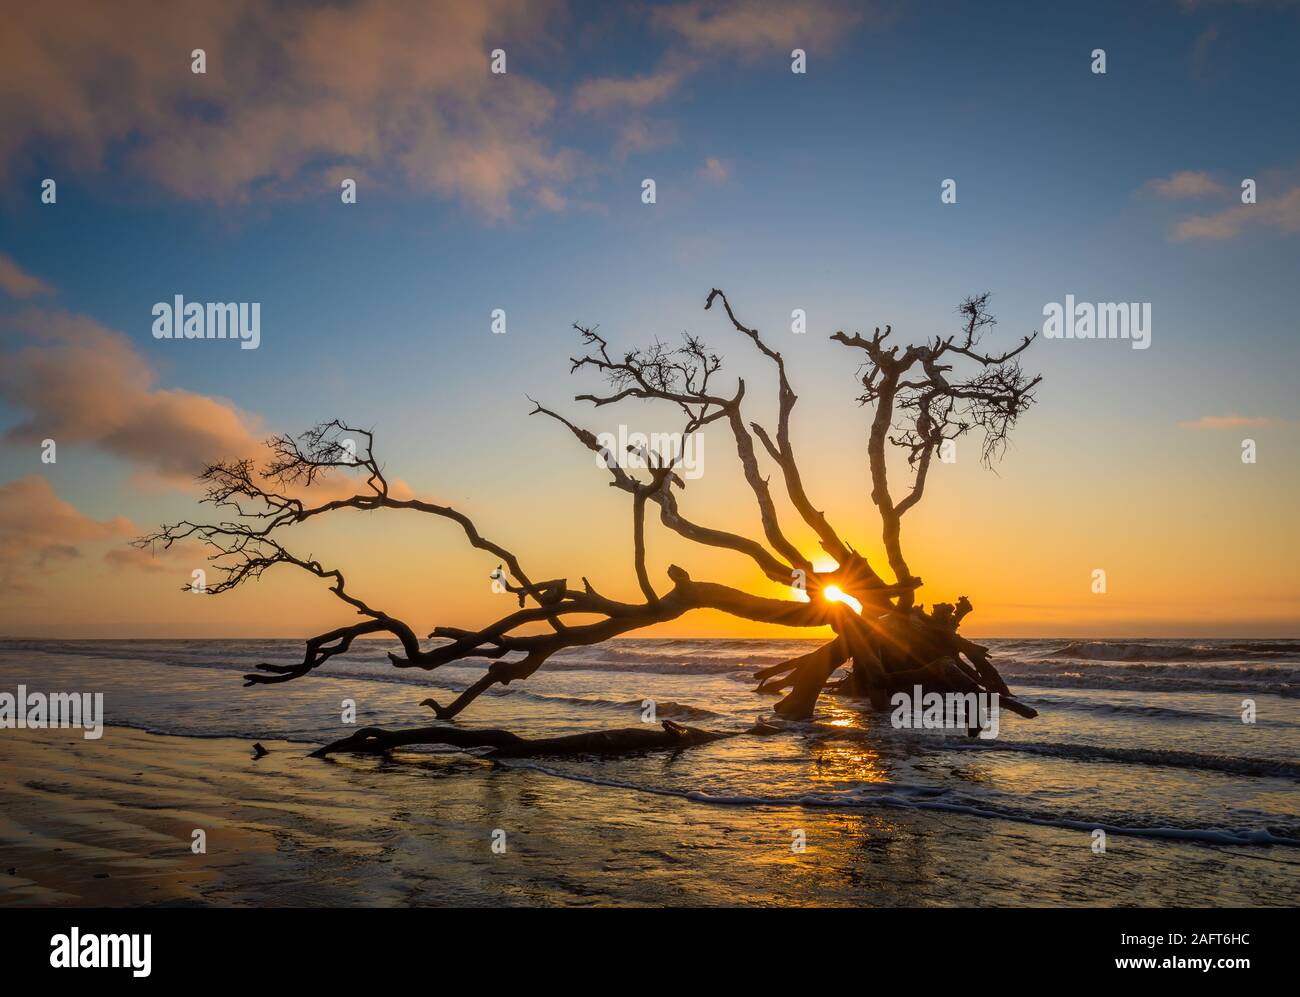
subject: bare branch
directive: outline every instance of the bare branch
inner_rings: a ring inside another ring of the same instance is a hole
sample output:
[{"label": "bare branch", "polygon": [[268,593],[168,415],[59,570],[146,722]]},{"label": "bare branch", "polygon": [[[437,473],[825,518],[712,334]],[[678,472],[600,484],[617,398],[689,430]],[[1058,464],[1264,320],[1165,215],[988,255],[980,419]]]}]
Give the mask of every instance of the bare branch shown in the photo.
[{"label": "bare branch", "polygon": [[[678,507],[687,484],[679,470],[682,454],[643,449],[636,469],[605,449],[596,435],[536,401],[532,411],[561,423],[586,450],[600,457],[612,486],[630,497],[634,574],[640,603],[607,598],[585,577],[579,589],[563,578],[534,581],[511,550],[482,534],[470,516],[452,507],[394,495],[375,449],[375,434],[336,419],[267,441],[270,457],[260,468],[248,457],[214,463],[202,472],[203,499],[224,517],[210,523],[185,520],[133,541],[141,549],[195,539],[204,546],[217,579],[205,591],[218,596],[285,564],[328,583],[331,593],[361,619],[308,639],[301,662],[261,665],[244,679],[250,685],[273,685],[302,678],[353,647],[359,637],[389,633],[401,647],[388,655],[393,666],[429,671],[454,662],[483,661],[483,673],[446,705],[425,699],[440,721],[454,718],[491,687],[527,679],[561,651],[596,644],[703,609],[775,626],[829,629],[834,635],[816,650],[760,673],[762,691],[790,690],[776,711],[790,717],[809,717],[830,674],[847,662],[853,671],[846,682],[877,704],[892,690],[914,680],[934,689],[1007,690],[984,649],[956,634],[971,603],[937,604],[929,615],[912,605],[920,580],[908,571],[899,540],[900,517],[921,499],[935,450],[976,428],[983,430],[985,462],[1000,454],[1018,417],[1032,404],[1039,378],[1025,375],[1017,358],[1034,337],[1002,355],[983,352],[979,342],[992,323],[985,294],[962,304],[963,331],[925,345],[889,346],[890,326],[868,338],[838,332],[832,338],[864,352],[861,403],[876,406],[867,445],[873,498],[881,516],[886,553],[896,580],[889,584],[835,530],[807,496],[789,434],[796,399],[782,358],[754,328],[741,324],[722,290],[712,289],[704,308],[720,299],[730,322],[776,368],[778,413],[775,435],[742,415],[746,384],[739,380],[730,396],[716,390],[722,359],[689,333],[676,348],[659,341],[616,357],[595,327],[576,326],[587,352],[571,361],[571,372],[596,371],[608,390],[576,397],[598,407],[635,399],[674,405],[688,435],[724,421],[734,440],[742,476],[758,504],[762,539],[697,523]],[[455,523],[471,547],[494,555],[497,579],[518,605],[478,630],[437,624],[423,646],[412,627],[349,591],[342,571],[292,551],[293,528],[341,510],[418,513]],[[743,554],[772,582],[789,587],[800,573],[807,584],[802,598],[767,598],[714,582],[694,580],[682,567],[668,566],[666,591],[653,583],[647,562],[646,508],[657,505],[661,526],[693,543]],[[515,751],[523,741],[505,732],[455,732],[437,727],[394,733],[369,728],[321,751],[378,751],[409,743],[443,743]],[[790,503],[837,565],[821,573],[784,532],[754,441],[779,468]],[[897,504],[889,493],[885,445],[903,448],[915,473],[911,491]],[[356,494],[310,503],[315,485],[336,474],[359,474],[365,482]],[[670,730],[653,738],[614,738],[620,744],[670,744],[684,736]],[[861,616],[846,603],[826,598],[832,585],[862,603]],[[977,365],[964,379],[953,371],[958,358]],[[529,743],[529,752],[564,747]]]},{"label": "bare branch", "polygon": [[[866,353],[868,359],[857,372],[863,391],[858,402],[875,407],[868,442],[868,459],[872,482],[871,497],[881,516],[883,540],[890,565],[900,583],[912,577],[901,547],[900,518],[922,499],[936,450],[976,429],[982,430],[981,461],[988,467],[1003,454],[1015,422],[1031,406],[1041,377],[1028,377],[1017,359],[1035,337],[1027,335],[1017,347],[997,355],[979,350],[979,343],[996,322],[987,309],[988,292],[965,300],[957,309],[963,321],[961,332],[923,345],[910,345],[900,354],[899,347],[883,345],[893,330],[889,326],[867,338],[838,331],[830,338]],[[905,450],[914,475],[908,494],[896,502],[890,489],[886,443]],[[943,360],[964,358],[978,365],[968,377],[954,377],[954,365]]]}]

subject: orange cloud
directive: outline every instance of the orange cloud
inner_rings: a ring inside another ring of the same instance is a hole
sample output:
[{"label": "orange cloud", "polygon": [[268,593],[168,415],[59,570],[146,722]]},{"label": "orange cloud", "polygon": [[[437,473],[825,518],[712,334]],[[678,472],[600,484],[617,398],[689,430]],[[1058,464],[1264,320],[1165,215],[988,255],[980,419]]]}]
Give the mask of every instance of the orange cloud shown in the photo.
[{"label": "orange cloud", "polygon": [[712,181],[722,183],[730,177],[731,169],[727,163],[716,157],[708,157],[699,171],[702,176]]},{"label": "orange cloud", "polygon": [[0,252],[0,288],[14,298],[27,298],[37,294],[47,294],[53,290],[41,280],[25,272],[9,257]]},{"label": "orange cloud", "polygon": [[[395,4],[373,0],[319,7],[270,5],[247,0],[176,4],[123,0],[110,5],[82,4],[71,18],[60,4],[9,5],[0,15],[0,168],[10,166],[37,140],[80,168],[99,168],[111,152],[121,150],[152,180],[183,198],[235,203],[258,193],[303,194],[337,186],[341,176],[373,175],[465,201],[491,218],[506,217],[514,193],[567,178],[573,168],[570,154],[552,148],[542,133],[557,103],[547,89],[523,75],[524,55],[540,37],[553,4],[511,0]],[[506,49],[508,74],[492,75],[488,61],[493,48]],[[191,50],[205,49],[207,73],[191,73]]]},{"label": "orange cloud", "polygon": [[1239,204],[1215,213],[1185,219],[1174,228],[1174,238],[1180,241],[1201,239],[1220,240],[1235,238],[1251,227],[1269,227],[1288,233],[1300,232],[1300,184],[1291,188],[1278,197],[1261,196],[1256,204]]},{"label": "orange cloud", "polygon": [[1225,188],[1205,171],[1178,171],[1167,177],[1154,179],[1144,184],[1144,189],[1162,198],[1171,199],[1193,198],[1222,193]]},{"label": "orange cloud", "polygon": [[830,48],[847,32],[856,27],[869,16],[879,23],[893,18],[884,6],[833,0],[809,0],[805,3],[791,4],[782,0],[696,0],[686,3],[655,9],[651,23],[679,35],[696,51],[733,54],[750,59],[782,53],[788,55],[792,47],[810,50]]},{"label": "orange cloud", "polygon": [[[653,72],[629,77],[599,77],[577,85],[571,103],[578,113],[622,114],[614,149],[615,159],[675,142],[676,130],[669,124],[655,123],[627,114],[645,109],[670,97],[694,74],[723,58],[753,59],[788,54],[794,48],[826,50],[870,15],[880,24],[892,17],[876,7],[833,0],[812,0],[795,6],[779,0],[706,0],[653,9],[649,15],[651,26],[678,37],[678,41]],[[725,165],[706,165],[706,176],[724,180]]]},{"label": "orange cloud", "polygon": [[632,153],[642,152],[674,143],[677,139],[677,128],[670,123],[648,120],[640,116],[627,119],[620,128],[614,150],[616,158],[621,159]]},{"label": "orange cloud", "polygon": [[0,395],[25,413],[24,419],[4,434],[10,442],[37,443],[48,437],[61,446],[90,445],[167,479],[189,479],[208,462],[256,453],[261,446],[255,420],[227,401],[179,389],[159,389],[155,372],[124,335],[106,328],[91,318],[59,310],[27,311],[9,321],[32,340],[6,357],[0,376]]},{"label": "orange cloud", "polygon": [[630,77],[601,77],[582,82],[574,91],[573,106],[579,112],[643,109],[669,97],[690,76],[706,66],[711,57],[736,57],[751,59],[780,54],[787,54],[794,48],[827,49],[864,19],[870,8],[837,0],[811,0],[796,6],[780,0],[709,0],[657,8],[649,15],[652,26],[679,37],[686,47],[676,46],[654,72]]},{"label": "orange cloud", "polygon": [[[203,468],[219,461],[250,458],[263,465],[269,456],[259,418],[224,399],[175,388],[157,387],[157,372],[123,334],[106,328],[92,318],[57,310],[29,310],[4,321],[30,340],[12,353],[0,355],[0,396],[25,413],[22,421],[5,432],[6,441],[31,445],[52,438],[58,446],[88,446],[124,460],[139,472],[168,486],[189,485]],[[340,470],[320,476],[309,490],[289,489],[291,494],[320,502],[349,497],[365,489],[355,474]],[[389,493],[400,499],[413,497],[407,482],[392,478]]]},{"label": "orange cloud", "polygon": [[168,547],[156,545],[148,550],[131,546],[118,546],[106,551],[103,561],[115,569],[133,569],[153,573],[177,573],[176,565],[182,563],[188,566],[196,562],[200,563],[207,555],[198,545],[181,542]]},{"label": "orange cloud", "polygon": [[575,91],[573,101],[575,109],[581,112],[594,112],[625,108],[642,108],[668,97],[681,82],[685,74],[683,66],[631,78],[598,78],[581,83]]},{"label": "orange cloud", "polygon": [[1223,416],[1204,416],[1194,420],[1183,421],[1179,423],[1179,427],[1196,430],[1213,430],[1255,428],[1266,428],[1282,425],[1284,421],[1270,417],[1248,417],[1234,414]]},{"label": "orange cloud", "polygon": [[120,516],[104,521],[96,521],[84,515],[71,504],[59,498],[47,479],[40,475],[30,475],[0,486],[0,593],[19,593],[33,591],[27,580],[34,574],[41,574],[59,562],[82,557],[78,544],[106,540],[123,540],[138,532],[130,520]]},{"label": "orange cloud", "polygon": [[[550,26],[565,24],[561,0],[425,0],[419,3],[366,0],[320,5],[263,3],[258,0],[195,0],[181,4],[119,0],[111,4],[79,4],[73,17],[59,4],[6,5],[0,18],[0,178],[39,146],[42,159],[90,172],[117,157],[149,181],[181,198],[231,205],[258,197],[336,195],[344,177],[368,186],[396,185],[463,202],[489,220],[507,219],[519,198],[556,212],[569,204],[562,188],[584,168],[581,157],[547,137],[560,109],[597,113],[644,109],[672,95],[687,77],[717,58],[755,59],[789,53],[790,49],[827,50],[864,19],[880,24],[894,17],[886,8],[841,0],[810,0],[797,6],[774,0],[699,0],[651,10],[649,23],[673,36],[673,48],[655,71],[628,78],[597,78],[577,84],[568,102],[526,73],[531,54],[559,43]],[[639,122],[613,134],[615,158],[672,141],[672,128]],[[508,73],[491,73],[491,52],[505,50]],[[205,51],[206,73],[191,72],[193,50]]]}]

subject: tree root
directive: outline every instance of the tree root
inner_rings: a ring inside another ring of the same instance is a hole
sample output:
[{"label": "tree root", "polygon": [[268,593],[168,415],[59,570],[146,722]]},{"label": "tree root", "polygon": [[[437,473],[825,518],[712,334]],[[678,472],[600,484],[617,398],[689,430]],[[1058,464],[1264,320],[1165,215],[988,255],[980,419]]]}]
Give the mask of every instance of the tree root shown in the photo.
[{"label": "tree root", "polygon": [[774,706],[777,714],[788,719],[805,720],[811,717],[819,696],[832,674],[847,660],[853,666],[850,675],[829,687],[839,693],[869,697],[874,709],[890,709],[892,695],[901,692],[911,695],[919,685],[923,693],[989,693],[998,695],[1001,706],[1026,719],[1038,716],[1034,709],[1016,700],[990,660],[989,650],[957,634],[955,629],[972,608],[964,596],[955,607],[940,603],[930,615],[917,608],[906,614],[894,612],[876,618],[850,617],[837,620],[838,637],[816,650],[755,672],[758,693],[790,692]]}]

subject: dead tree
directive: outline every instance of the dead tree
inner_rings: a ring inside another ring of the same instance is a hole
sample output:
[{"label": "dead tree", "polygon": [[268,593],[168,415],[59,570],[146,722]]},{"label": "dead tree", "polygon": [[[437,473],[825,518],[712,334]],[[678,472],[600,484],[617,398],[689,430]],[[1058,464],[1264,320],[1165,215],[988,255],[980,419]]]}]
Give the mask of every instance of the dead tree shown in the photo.
[{"label": "dead tree", "polygon": [[[883,709],[895,691],[997,692],[1004,707],[1028,718],[1036,713],[1013,699],[983,647],[958,634],[960,623],[973,607],[965,597],[924,610],[913,595],[923,582],[911,572],[901,549],[901,517],[921,499],[935,450],[979,428],[986,464],[1000,456],[1015,421],[1032,403],[1039,378],[1025,375],[1017,359],[1034,337],[999,355],[981,352],[979,341],[992,325],[985,294],[962,303],[960,332],[899,351],[878,328],[870,339],[838,332],[831,338],[863,352],[861,404],[875,407],[867,443],[873,502],[881,517],[884,552],[894,579],[887,580],[835,530],[805,491],[789,432],[796,399],[781,354],[737,319],[724,293],[714,288],[704,309],[720,301],[733,328],[774,365],[778,407],[774,432],[741,414],[747,386],[739,379],[730,395],[716,387],[722,360],[693,335],[677,348],[659,342],[615,356],[597,329],[574,325],[586,352],[571,360],[571,372],[593,371],[603,378],[605,390],[574,398],[598,407],[634,400],[668,403],[680,415],[683,439],[716,423],[728,430],[762,524],[762,539],[704,524],[680,507],[682,453],[641,452],[637,464],[607,450],[596,435],[536,401],[531,413],[552,419],[603,462],[611,485],[628,496],[636,579],[642,600],[631,602],[606,597],[584,576],[579,587],[562,578],[538,580],[505,546],[483,536],[468,515],[448,506],[392,495],[370,433],[335,420],[267,441],[272,458],[259,468],[248,458],[212,464],[199,475],[207,490],[202,500],[229,516],[213,524],[184,521],[132,542],[141,549],[195,539],[204,545],[219,578],[206,591],[217,596],[284,564],[320,577],[362,620],[308,639],[301,662],[259,665],[246,685],[277,684],[305,677],[365,635],[389,633],[401,646],[387,655],[395,667],[431,670],[452,662],[483,658],[484,674],[446,705],[428,700],[439,722],[454,719],[488,688],[528,678],[561,650],[592,645],[705,608],[761,623],[832,630],[834,636],[816,650],[756,673],[760,692],[787,692],[774,708],[785,719],[808,719],[831,674],[849,663],[851,677],[842,685]],[[423,643],[412,627],[349,592],[342,571],[292,552],[286,544],[293,527],[345,509],[417,512],[453,521],[470,543],[501,562],[494,575],[516,599],[512,611],[479,630],[437,625]],[[671,726],[630,736],[623,730],[526,744],[510,733],[454,730],[444,725],[402,731],[368,728],[320,751],[377,751],[415,742],[489,746],[498,751],[638,750],[705,743],[712,732]],[[751,560],[766,578],[793,589],[790,598],[770,598],[697,578],[673,564],[657,584],[646,566],[646,518],[653,508],[662,527],[700,545],[730,550]],[[776,468],[789,506],[815,534],[835,568],[817,572],[812,557],[789,540],[760,460],[760,449]],[[355,495],[312,504],[303,497],[323,474],[340,470],[363,473],[365,484]],[[906,495],[896,502],[888,482],[887,445],[904,451],[915,474]],[[862,605],[861,613],[826,593],[832,586]],[[955,374],[957,364],[972,368],[968,377]]]}]

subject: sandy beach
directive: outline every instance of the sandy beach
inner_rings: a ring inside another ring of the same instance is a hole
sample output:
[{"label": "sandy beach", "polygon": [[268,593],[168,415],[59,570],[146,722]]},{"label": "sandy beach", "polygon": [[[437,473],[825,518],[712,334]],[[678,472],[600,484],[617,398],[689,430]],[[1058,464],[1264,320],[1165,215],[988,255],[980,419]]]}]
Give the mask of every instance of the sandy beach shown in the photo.
[{"label": "sandy beach", "polygon": [[[604,904],[1047,905],[1292,905],[1297,903],[1295,861],[1290,849],[1224,848],[1162,840],[1114,839],[1106,856],[1094,856],[1079,832],[925,812],[847,813],[813,807],[721,806],[563,780],[461,756],[396,755],[393,759],[310,760],[303,744],[266,741],[270,754],[254,762],[248,742],[234,739],[157,736],[125,728],[107,728],[103,750],[74,731],[7,732],[0,782],[0,901],[5,905],[442,905]],[[190,852],[193,829],[207,832],[207,854]],[[791,852],[792,831],[806,833],[806,852]],[[492,834],[505,830],[506,852],[493,854]],[[1200,884],[1211,871],[1220,888],[1209,898]]]}]

